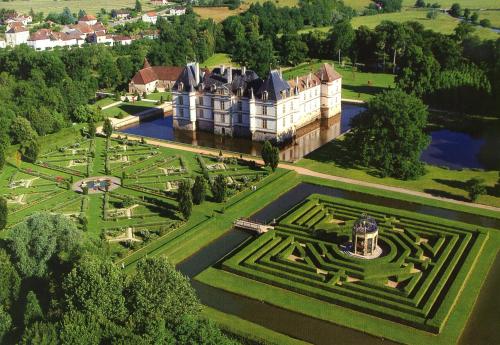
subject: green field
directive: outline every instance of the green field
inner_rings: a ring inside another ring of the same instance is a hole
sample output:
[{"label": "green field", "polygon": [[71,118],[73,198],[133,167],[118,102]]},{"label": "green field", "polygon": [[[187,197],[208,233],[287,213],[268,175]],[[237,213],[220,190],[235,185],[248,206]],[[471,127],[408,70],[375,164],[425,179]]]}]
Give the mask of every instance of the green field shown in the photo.
[{"label": "green field", "polygon": [[[495,256],[500,240],[498,232],[429,216],[319,195],[313,195],[280,219],[276,228],[252,241],[222,264],[222,270],[211,268],[201,273],[196,279],[208,284],[291,310],[407,344],[449,344],[457,342],[477,296],[476,283],[480,286]],[[365,212],[377,220],[383,256],[372,260],[357,259],[344,253],[341,247],[350,237],[352,222]],[[336,306],[327,308],[328,303]]]},{"label": "green field", "polygon": [[[496,0],[440,0],[442,1],[435,1],[440,4],[442,8],[449,8],[454,3],[459,3],[462,8],[479,9],[500,9],[500,3]],[[410,0],[403,0],[403,6],[413,7],[416,1]],[[432,3],[434,2],[430,1]]]},{"label": "green field", "polygon": [[[108,10],[126,8],[134,8],[135,0],[114,0],[103,2],[97,2],[85,0],[31,0],[27,1],[23,0],[15,0],[7,2],[2,2],[0,7],[10,9],[14,9],[20,13],[28,13],[32,8],[37,12],[41,11],[45,14],[52,12],[61,12],[66,7],[70,8],[71,11],[76,13],[81,9],[85,10],[88,14],[95,14],[100,12],[101,8]],[[149,2],[143,1],[142,4],[143,10],[153,9],[153,7]]]},{"label": "green field", "polygon": [[[366,101],[376,94],[394,86],[394,75],[382,73],[372,73],[355,71],[349,66],[342,67],[335,63],[335,68],[342,76],[342,98],[361,100]],[[308,73],[317,71],[324,62],[333,63],[329,60],[323,60],[319,61],[303,64],[293,68],[283,71],[284,78],[289,80]]]},{"label": "green field", "polygon": [[500,28],[500,5],[499,3],[499,7],[497,10],[491,11],[480,11],[479,14],[479,20],[484,19],[489,19],[491,22],[492,26],[496,28]]},{"label": "green field", "polygon": [[199,64],[204,67],[211,68],[218,67],[223,64],[226,65],[230,65],[237,66],[237,64],[233,63],[229,54],[221,53],[216,53],[206,60]]}]

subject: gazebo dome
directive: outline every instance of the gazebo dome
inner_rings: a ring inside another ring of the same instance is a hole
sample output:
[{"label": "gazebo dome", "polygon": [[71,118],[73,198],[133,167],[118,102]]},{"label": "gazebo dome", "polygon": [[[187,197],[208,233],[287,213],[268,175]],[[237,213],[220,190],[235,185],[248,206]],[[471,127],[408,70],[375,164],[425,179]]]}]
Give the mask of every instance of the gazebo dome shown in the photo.
[{"label": "gazebo dome", "polygon": [[366,214],[362,214],[359,219],[355,221],[353,228],[353,232],[355,232],[359,234],[374,233],[378,231],[378,227],[376,222],[374,218],[371,217]]},{"label": "gazebo dome", "polygon": [[352,230],[352,235],[353,251],[355,255],[359,255],[363,257],[367,257],[372,256],[376,253],[378,244],[378,227],[375,219],[371,217],[366,214],[362,214],[354,224]]}]

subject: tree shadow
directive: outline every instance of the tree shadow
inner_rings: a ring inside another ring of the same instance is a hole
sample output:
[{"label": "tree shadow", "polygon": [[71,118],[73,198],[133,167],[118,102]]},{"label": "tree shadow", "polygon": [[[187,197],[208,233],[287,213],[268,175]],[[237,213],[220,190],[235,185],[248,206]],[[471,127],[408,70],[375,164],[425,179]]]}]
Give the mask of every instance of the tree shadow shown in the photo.
[{"label": "tree shadow", "polygon": [[388,90],[388,87],[369,85],[349,85],[343,84],[342,87],[343,89],[351,91],[355,93],[362,94],[376,94]]},{"label": "tree shadow", "polygon": [[500,197],[500,187],[494,186],[488,186],[486,187],[487,193],[487,195],[496,197]]},{"label": "tree shadow", "polygon": [[135,115],[144,111],[150,110],[152,111],[154,104],[155,103],[151,103],[153,107],[148,107],[146,106],[123,103],[118,106],[118,108],[122,111],[132,115]]},{"label": "tree shadow", "polygon": [[436,178],[437,179],[432,179],[436,182],[450,187],[460,189],[465,190],[466,186],[466,183],[462,181],[453,180],[449,180]]},{"label": "tree shadow", "polygon": [[434,196],[452,199],[460,201],[468,202],[471,201],[467,198],[463,196],[451,193],[446,191],[434,189],[424,189],[424,192],[430,194]]},{"label": "tree shadow", "polygon": [[305,158],[313,160],[324,163],[334,164],[339,167],[344,168],[354,168],[356,165],[356,161],[353,154],[350,151],[346,144],[344,140],[333,140],[305,156]]}]

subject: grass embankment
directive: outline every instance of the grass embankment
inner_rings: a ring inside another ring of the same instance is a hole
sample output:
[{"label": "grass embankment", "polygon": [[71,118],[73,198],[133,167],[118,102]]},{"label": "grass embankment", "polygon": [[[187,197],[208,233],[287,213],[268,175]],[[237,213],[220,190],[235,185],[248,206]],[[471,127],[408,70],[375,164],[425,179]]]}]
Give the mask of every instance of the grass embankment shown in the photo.
[{"label": "grass embankment", "polygon": [[[67,6],[73,13],[77,12],[81,9],[85,10],[87,14],[91,14],[94,15],[100,12],[101,8],[108,10],[126,8],[134,8],[135,0],[112,0],[103,2],[72,0],[56,1],[58,0],[33,0],[29,1],[17,0],[2,3],[1,7],[8,9],[14,9],[19,13],[27,14],[33,8],[36,12],[41,11],[46,15],[50,12],[61,12]],[[146,2],[142,2],[143,12],[154,8],[150,2]]]},{"label": "grass embankment", "polygon": [[203,19],[207,19],[209,18],[213,19],[217,23],[221,22],[225,19],[230,16],[237,15],[244,11],[245,5],[239,8],[231,11],[228,7],[220,7],[193,7],[193,11]]},{"label": "grass embankment", "polygon": [[229,54],[221,53],[216,53],[206,60],[201,63],[200,62],[200,66],[211,68],[218,67],[223,64],[228,65],[237,66],[237,64],[233,63]]},{"label": "grass embankment", "polygon": [[[496,9],[500,8],[499,2],[496,0],[441,0],[437,2],[443,7],[441,8],[450,8],[453,3],[459,3],[464,10],[464,8],[475,9]],[[414,0],[403,0],[403,6],[408,7],[412,7],[416,4]]]},{"label": "grass embankment", "polygon": [[217,323],[222,330],[226,332],[260,344],[273,345],[308,345],[309,343],[289,337],[285,335],[248,321],[233,315],[224,313],[209,307],[205,307],[202,312],[203,316]]},{"label": "grass embankment", "polygon": [[374,73],[355,71],[349,66],[342,66],[330,60],[315,60],[315,61],[294,67],[283,72],[284,79],[292,79],[298,76],[304,75],[310,72],[316,72],[324,62],[330,63],[334,63],[336,71],[342,75],[342,98],[361,100],[366,101],[375,95],[389,88],[394,87],[394,75],[385,73]]},{"label": "grass embankment", "polygon": [[115,106],[106,109],[101,112],[106,117],[115,117],[121,113],[125,116],[137,114],[141,112],[146,111],[157,106],[154,102],[142,101],[138,101],[134,102],[124,102]]}]

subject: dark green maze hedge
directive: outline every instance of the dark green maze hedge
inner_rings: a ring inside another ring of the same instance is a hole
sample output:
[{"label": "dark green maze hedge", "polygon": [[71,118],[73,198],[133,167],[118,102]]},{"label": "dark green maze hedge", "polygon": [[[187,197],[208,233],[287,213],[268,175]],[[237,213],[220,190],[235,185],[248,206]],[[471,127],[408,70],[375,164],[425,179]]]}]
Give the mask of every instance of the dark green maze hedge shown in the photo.
[{"label": "dark green maze hedge", "polygon": [[[435,333],[439,333],[447,319],[488,237],[487,230],[469,225],[414,213],[319,195],[313,195],[282,218],[275,229],[259,237],[224,262],[223,269],[233,273],[331,303]],[[379,258],[368,260],[351,256],[342,247],[350,238],[352,223],[364,212],[376,219],[379,226],[379,243],[384,253]]]}]

